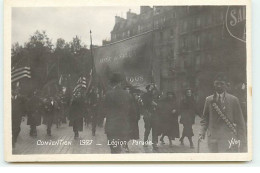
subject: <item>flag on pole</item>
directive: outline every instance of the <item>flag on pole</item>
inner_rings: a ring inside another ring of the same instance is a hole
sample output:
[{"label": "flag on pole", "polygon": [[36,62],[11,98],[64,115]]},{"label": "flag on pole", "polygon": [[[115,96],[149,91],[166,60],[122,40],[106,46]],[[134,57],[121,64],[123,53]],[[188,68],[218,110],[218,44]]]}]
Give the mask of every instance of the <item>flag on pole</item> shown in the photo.
[{"label": "flag on pole", "polygon": [[20,67],[22,68],[12,69],[11,74],[11,79],[12,83],[18,81],[23,78],[31,78],[31,71],[30,67]]},{"label": "flag on pole", "polygon": [[87,88],[87,93],[89,91],[90,87],[90,86],[92,83],[93,76],[92,73],[92,68],[89,74],[89,76]]},{"label": "flag on pole", "polygon": [[77,84],[73,91],[73,93],[74,93],[83,88],[85,88],[86,90],[87,86],[86,77],[80,77],[77,82]]}]

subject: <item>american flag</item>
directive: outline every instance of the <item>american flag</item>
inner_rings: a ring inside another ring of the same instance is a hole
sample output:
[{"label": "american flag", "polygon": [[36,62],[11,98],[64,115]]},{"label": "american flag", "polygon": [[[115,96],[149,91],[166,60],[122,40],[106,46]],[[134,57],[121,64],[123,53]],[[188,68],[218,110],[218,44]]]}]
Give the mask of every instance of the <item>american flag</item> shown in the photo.
[{"label": "american flag", "polygon": [[21,68],[13,69],[12,68],[11,75],[11,79],[12,83],[20,80],[24,78],[31,78],[31,71],[30,67],[19,67]]},{"label": "american flag", "polygon": [[73,91],[73,93],[74,93],[83,88],[85,88],[86,90],[87,86],[86,77],[80,77],[77,82],[77,84]]}]

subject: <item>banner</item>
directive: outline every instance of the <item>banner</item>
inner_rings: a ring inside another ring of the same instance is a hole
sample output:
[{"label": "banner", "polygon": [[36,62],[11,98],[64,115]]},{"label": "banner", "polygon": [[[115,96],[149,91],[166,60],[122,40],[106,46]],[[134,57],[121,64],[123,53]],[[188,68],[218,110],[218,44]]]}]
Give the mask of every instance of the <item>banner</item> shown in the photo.
[{"label": "banner", "polygon": [[133,86],[144,86],[151,82],[151,74],[152,42],[152,32],[150,31],[130,38],[93,49],[94,59],[95,66],[97,74],[103,82],[103,86],[107,87],[109,83],[109,78],[112,73],[115,72],[122,74],[125,78],[127,83],[131,84]]},{"label": "banner", "polygon": [[226,26],[227,30],[231,36],[243,42],[246,42],[246,7],[244,6],[229,6],[226,13]]}]

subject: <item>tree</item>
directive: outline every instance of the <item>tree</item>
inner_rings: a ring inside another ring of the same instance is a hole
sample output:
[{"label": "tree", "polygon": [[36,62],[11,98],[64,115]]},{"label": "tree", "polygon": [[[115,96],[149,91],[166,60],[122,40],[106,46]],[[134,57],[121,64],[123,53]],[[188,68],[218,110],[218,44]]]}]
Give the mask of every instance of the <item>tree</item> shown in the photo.
[{"label": "tree", "polygon": [[23,57],[24,50],[22,46],[18,44],[20,43],[17,42],[13,44],[12,43],[11,54],[11,63],[12,68],[19,66],[23,61],[24,59],[24,55]]},{"label": "tree", "polygon": [[62,38],[57,39],[54,47],[51,40],[47,35],[45,31],[36,31],[23,46],[22,46],[17,43],[12,44],[12,57],[11,55],[12,67],[18,67],[31,66],[31,74],[32,78],[26,82],[27,93],[31,93],[36,89],[40,90],[44,90],[47,88],[52,90],[54,85],[57,81],[57,85],[61,74],[71,76],[72,81],[77,81],[80,76],[87,76],[91,68],[91,61],[90,52],[82,42],[78,36],[74,37],[71,42],[67,42]]},{"label": "tree", "polygon": [[51,41],[47,35],[45,31],[41,31],[41,32],[37,30],[31,37],[30,35],[29,41],[25,44],[24,48],[26,53],[25,53],[28,59],[28,64],[31,68],[32,80],[32,84],[33,88],[41,89],[40,88],[48,81],[47,76],[49,75],[50,71],[50,64],[53,64],[53,58],[52,54],[53,50],[53,45]]},{"label": "tree", "polygon": [[37,30],[34,34],[35,35],[30,36],[29,42],[25,43],[25,47],[30,49],[31,48],[44,48],[46,52],[51,52],[53,48],[53,45],[51,41],[47,35],[45,30],[41,32]]},{"label": "tree", "polygon": [[81,40],[78,36],[75,36],[71,42],[70,43],[70,48],[72,53],[74,54],[78,54],[82,49],[86,49],[86,45],[83,44]]},{"label": "tree", "polygon": [[58,38],[56,44],[56,50],[59,49],[64,49],[66,45],[66,43],[64,39],[60,38]]},{"label": "tree", "polygon": [[71,51],[73,54],[77,54],[80,50],[82,48],[81,41],[77,36],[73,38],[72,42],[70,42],[70,45]]},{"label": "tree", "polygon": [[56,48],[54,52],[54,56],[56,60],[58,73],[59,75],[64,74],[72,74],[77,73],[78,70],[77,65],[74,59],[74,56],[71,51],[70,44],[65,42],[65,40],[61,38],[58,38],[56,44]]}]

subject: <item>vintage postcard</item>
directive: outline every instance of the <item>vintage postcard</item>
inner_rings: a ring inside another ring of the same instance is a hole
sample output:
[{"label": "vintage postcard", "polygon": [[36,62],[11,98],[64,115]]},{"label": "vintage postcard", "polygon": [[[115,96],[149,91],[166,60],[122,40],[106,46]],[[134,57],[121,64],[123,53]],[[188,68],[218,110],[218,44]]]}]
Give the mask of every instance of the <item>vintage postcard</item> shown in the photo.
[{"label": "vintage postcard", "polygon": [[38,162],[119,161],[165,161],[252,161],[252,101],[251,66],[251,4],[249,0],[221,0],[208,1],[204,0],[162,1],[121,1],[111,0],[103,1],[63,0],[59,1],[49,0],[28,1],[24,0],[5,0],[4,5],[4,117],[5,161],[10,162]]}]

